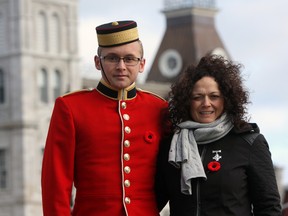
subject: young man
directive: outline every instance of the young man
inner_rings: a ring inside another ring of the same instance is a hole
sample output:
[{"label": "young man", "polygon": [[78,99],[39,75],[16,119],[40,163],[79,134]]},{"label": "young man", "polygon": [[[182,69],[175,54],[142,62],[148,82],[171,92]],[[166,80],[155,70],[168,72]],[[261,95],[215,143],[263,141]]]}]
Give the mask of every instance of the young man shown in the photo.
[{"label": "young man", "polygon": [[[99,46],[98,55],[94,57],[96,69],[101,70],[102,78],[95,89],[76,92],[57,98],[51,120],[44,153],[42,175],[42,192],[44,216],[105,216],[154,216],[159,215],[156,205],[154,190],[154,178],[159,142],[162,132],[162,127],[161,123],[163,111],[167,105],[166,101],[150,93],[142,91],[136,88],[135,81],[139,72],[143,72],[145,64],[143,56],[143,48],[138,36],[137,25],[135,21],[120,21],[104,24],[96,28]],[[72,184],[76,187],[76,196],[74,208],[70,208]]]}]

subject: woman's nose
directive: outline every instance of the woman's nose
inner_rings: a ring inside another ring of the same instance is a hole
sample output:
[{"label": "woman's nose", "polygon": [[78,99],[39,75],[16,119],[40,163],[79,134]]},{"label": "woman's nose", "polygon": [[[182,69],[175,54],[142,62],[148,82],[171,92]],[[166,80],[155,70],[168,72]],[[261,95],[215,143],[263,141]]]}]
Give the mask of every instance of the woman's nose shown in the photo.
[{"label": "woman's nose", "polygon": [[203,99],[203,105],[206,106],[210,106],[211,104],[210,98],[207,96],[206,95]]}]

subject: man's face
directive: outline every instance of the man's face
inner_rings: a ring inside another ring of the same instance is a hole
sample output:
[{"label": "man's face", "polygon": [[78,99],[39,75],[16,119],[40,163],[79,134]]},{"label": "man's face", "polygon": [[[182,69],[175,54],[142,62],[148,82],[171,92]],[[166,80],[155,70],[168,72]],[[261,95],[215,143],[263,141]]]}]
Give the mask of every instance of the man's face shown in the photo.
[{"label": "man's face", "polygon": [[[97,69],[102,71],[102,76],[104,80],[108,83],[114,88],[118,90],[125,88],[129,86],[136,81],[139,72],[143,72],[145,63],[145,59],[141,59],[141,47],[140,42],[137,41],[123,45],[114,47],[101,48],[101,56],[95,56],[94,61],[95,61],[95,65]],[[125,63],[123,58],[128,59],[132,59],[132,66],[130,60]],[[120,61],[112,61],[116,59]],[[141,60],[135,60],[139,58]]]}]

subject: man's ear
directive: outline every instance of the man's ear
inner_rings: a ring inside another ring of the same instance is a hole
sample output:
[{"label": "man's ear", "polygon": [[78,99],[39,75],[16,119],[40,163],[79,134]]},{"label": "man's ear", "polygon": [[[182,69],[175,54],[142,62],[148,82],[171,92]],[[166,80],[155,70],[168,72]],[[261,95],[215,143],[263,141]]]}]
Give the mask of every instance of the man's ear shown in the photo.
[{"label": "man's ear", "polygon": [[142,73],[144,71],[146,60],[144,57],[140,62],[139,74],[140,73]]},{"label": "man's ear", "polygon": [[100,58],[96,55],[95,54],[94,59],[95,66],[97,70],[101,70]]}]

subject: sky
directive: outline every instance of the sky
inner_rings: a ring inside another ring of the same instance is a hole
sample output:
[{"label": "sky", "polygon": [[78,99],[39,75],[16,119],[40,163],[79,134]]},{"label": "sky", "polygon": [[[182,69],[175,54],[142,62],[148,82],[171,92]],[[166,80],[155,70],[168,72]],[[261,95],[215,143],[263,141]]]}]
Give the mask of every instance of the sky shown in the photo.
[{"label": "sky", "polygon": [[[288,15],[287,11],[288,5],[288,0],[216,0],[216,5],[218,9],[218,13],[215,17],[215,26],[226,48],[231,56],[233,61],[240,63],[244,66],[242,72],[245,79],[245,84],[250,92],[250,101],[252,102],[249,106],[250,121],[257,123],[268,142],[274,164],[283,170],[283,184],[288,186],[288,128],[285,124],[288,120],[288,93],[287,89],[288,83]],[[97,39],[95,31],[95,27],[101,24],[118,20],[126,20],[131,19],[137,21],[140,38],[144,46],[144,53],[146,60],[146,68],[144,73],[140,74],[138,81],[143,83],[149,71],[164,34],[166,27],[166,19],[162,11],[164,7],[164,0],[149,0],[141,1],[129,0],[121,1],[117,0],[101,1],[79,0],[79,21],[78,25],[79,29],[79,41],[80,69],[83,75],[92,78],[99,78],[100,72],[95,69],[93,59],[97,49]]]}]

